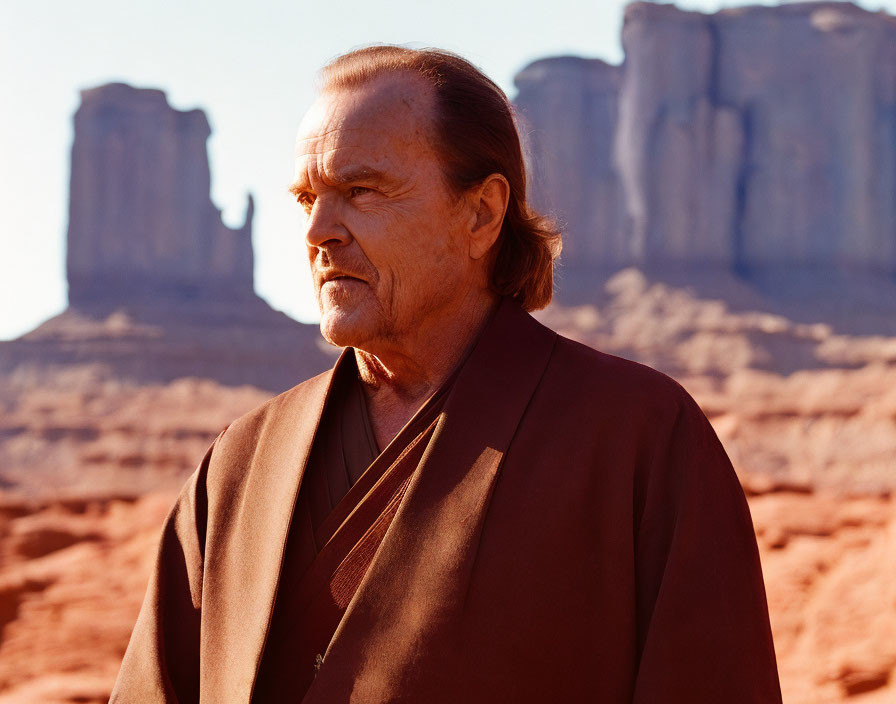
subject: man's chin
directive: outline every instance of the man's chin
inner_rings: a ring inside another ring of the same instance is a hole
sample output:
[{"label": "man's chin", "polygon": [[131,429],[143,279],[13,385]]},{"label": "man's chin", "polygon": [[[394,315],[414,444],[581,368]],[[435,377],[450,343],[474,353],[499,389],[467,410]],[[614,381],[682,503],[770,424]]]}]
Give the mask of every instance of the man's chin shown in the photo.
[{"label": "man's chin", "polygon": [[357,315],[352,315],[342,311],[329,311],[322,316],[320,327],[321,334],[328,343],[340,347],[357,347],[369,336],[365,334],[368,326],[356,319]]}]

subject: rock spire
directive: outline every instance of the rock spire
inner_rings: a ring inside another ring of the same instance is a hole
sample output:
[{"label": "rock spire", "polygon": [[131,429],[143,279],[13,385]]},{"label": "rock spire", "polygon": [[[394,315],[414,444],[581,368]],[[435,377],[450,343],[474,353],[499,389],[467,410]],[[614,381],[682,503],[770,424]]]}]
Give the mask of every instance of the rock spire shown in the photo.
[{"label": "rock spire", "polygon": [[138,89],[118,82],[82,91],[82,103],[75,116],[75,137],[72,151],[67,263],[70,302],[75,305],[107,301],[184,301],[196,299],[244,300],[254,296],[251,236],[253,205],[250,195],[244,226],[234,230],[226,226],[210,197],[210,176],[206,145],[211,129],[202,110],[179,111],[170,107],[162,90]]}]

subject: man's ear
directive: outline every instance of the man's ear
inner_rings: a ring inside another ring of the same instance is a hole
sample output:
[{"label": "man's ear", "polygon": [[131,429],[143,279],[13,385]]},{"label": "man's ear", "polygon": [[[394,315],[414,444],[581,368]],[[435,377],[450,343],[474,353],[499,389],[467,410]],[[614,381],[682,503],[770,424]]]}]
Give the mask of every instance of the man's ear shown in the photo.
[{"label": "man's ear", "polygon": [[489,176],[471,192],[473,210],[472,225],[470,231],[470,245],[469,253],[472,259],[479,259],[485,256],[497,239],[500,233],[509,200],[509,185],[507,180],[503,175],[495,173]]}]

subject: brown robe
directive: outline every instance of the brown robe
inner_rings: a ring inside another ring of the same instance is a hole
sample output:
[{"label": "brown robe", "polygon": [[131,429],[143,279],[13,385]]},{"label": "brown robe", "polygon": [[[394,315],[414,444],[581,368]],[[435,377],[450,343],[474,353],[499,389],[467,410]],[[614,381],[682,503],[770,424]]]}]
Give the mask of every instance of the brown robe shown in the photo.
[{"label": "brown robe", "polygon": [[[507,702],[763,703],[781,700],[758,553],[746,500],[724,450],[694,400],[674,381],[646,367],[595,351],[547,330],[510,299],[504,299],[457,376],[391,523],[340,620],[303,701],[307,704],[350,702]],[[272,625],[293,513],[334,374],[330,371],[295,387],[231,424],[217,439],[173,508],[163,532],[157,564],[113,694],[114,702],[248,702],[270,684],[263,656]],[[301,696],[273,671],[273,698],[297,702]]]},{"label": "brown robe", "polygon": [[441,409],[456,372],[430,397],[380,454],[359,382],[354,356],[348,350],[335,366],[333,386],[313,445],[288,535],[282,575],[253,701],[281,701],[283,691],[293,692],[297,702],[310,685],[332,637],[386,533],[433,434]]}]

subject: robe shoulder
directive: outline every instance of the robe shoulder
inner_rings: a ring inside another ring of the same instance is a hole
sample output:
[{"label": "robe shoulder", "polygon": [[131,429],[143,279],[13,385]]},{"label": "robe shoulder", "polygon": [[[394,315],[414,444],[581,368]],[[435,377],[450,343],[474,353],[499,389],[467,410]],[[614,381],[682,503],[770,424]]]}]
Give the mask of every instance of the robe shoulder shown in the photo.
[{"label": "robe shoulder", "polygon": [[[538,452],[538,445],[552,442],[563,457],[564,484],[577,487],[556,503],[568,514],[576,514],[576,495],[582,496],[580,514],[592,517],[580,533],[595,536],[618,564],[631,564],[638,666],[632,701],[636,704],[652,702],[731,702],[756,704],[782,701],[758,548],[747,501],[729,457],[699,405],[680,384],[650,367],[600,352],[561,336],[538,390],[541,398],[527,427],[541,436],[519,453],[529,460]],[[557,464],[547,458],[540,464],[556,473]],[[616,595],[620,604],[628,596]]]},{"label": "robe shoulder", "polygon": [[315,412],[309,406],[322,399],[332,375],[332,368],[302,382],[262,403],[231,422],[221,442],[227,444],[238,440],[260,437],[266,425],[276,421],[285,413],[292,415],[298,412],[307,411]]},{"label": "robe shoulder", "polygon": [[585,409],[597,406],[612,407],[630,419],[637,418],[656,423],[673,422],[681,413],[692,414],[702,417],[703,413],[694,399],[678,382],[661,372],[644,364],[600,351],[563,336],[559,336],[545,381],[564,386],[570,401]]},{"label": "robe shoulder", "polygon": [[[620,502],[628,494],[637,526],[645,515],[650,519],[652,506],[665,516],[674,515],[674,507],[692,491],[711,486],[723,493],[743,522],[749,523],[749,513],[740,483],[729,458],[710,423],[695,399],[673,378],[642,364],[601,352],[560,336],[530,409],[529,432],[550,440],[553,447],[562,448],[569,480],[593,488],[595,496],[611,494]],[[649,499],[663,486],[663,500],[654,505]]]},{"label": "robe shoulder", "polygon": [[331,369],[298,384],[290,389],[275,396],[232,421],[216,440],[212,450],[207,476],[209,495],[238,493],[253,469],[265,470],[265,465],[277,460],[296,445],[307,444],[309,448],[322,411],[325,397],[333,373]]}]

